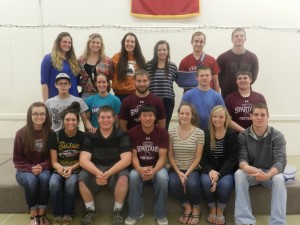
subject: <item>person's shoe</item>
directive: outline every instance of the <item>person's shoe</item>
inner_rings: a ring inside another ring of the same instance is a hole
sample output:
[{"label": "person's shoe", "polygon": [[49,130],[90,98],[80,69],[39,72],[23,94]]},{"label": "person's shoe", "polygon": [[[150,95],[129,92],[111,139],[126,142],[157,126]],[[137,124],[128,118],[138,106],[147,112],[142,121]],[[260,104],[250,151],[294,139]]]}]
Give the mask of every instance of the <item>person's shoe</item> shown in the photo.
[{"label": "person's shoe", "polygon": [[157,219],[157,224],[160,225],[168,225],[168,220],[165,216],[165,218],[159,219]]},{"label": "person's shoe", "polygon": [[39,215],[39,225],[50,225],[49,219],[47,218],[45,214],[43,215]]},{"label": "person's shoe", "polygon": [[87,208],[84,215],[81,220],[81,225],[90,225],[92,224],[94,219],[96,218],[97,214],[96,210],[93,210],[89,208]]},{"label": "person's shoe", "polygon": [[139,219],[143,218],[144,216],[144,214],[143,214],[138,218],[133,218],[129,216],[125,219],[125,224],[128,225],[135,225]]},{"label": "person's shoe", "polygon": [[37,216],[34,216],[30,217],[30,225],[39,225],[39,217]]},{"label": "person's shoe", "polygon": [[64,215],[62,219],[62,223],[60,224],[64,225],[68,225],[72,224],[72,217],[68,215]]},{"label": "person's shoe", "polygon": [[57,216],[53,218],[53,225],[61,225],[62,223],[63,218],[61,216]]},{"label": "person's shoe", "polygon": [[123,225],[124,223],[124,219],[122,215],[121,214],[121,209],[114,209],[113,212],[112,216],[113,224],[114,225]]}]

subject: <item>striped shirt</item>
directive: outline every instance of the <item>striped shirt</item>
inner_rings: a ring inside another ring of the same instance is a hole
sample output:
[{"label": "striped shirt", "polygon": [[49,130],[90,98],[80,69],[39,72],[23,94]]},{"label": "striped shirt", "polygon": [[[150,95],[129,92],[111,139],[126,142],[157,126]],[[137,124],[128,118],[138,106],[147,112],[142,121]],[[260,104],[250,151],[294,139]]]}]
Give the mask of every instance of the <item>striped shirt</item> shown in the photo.
[{"label": "striped shirt", "polygon": [[154,74],[152,74],[152,65],[149,61],[146,65],[146,69],[149,73],[151,77],[151,80],[149,90],[151,93],[161,98],[169,98],[173,99],[175,98],[175,94],[173,88],[173,84],[174,82],[177,78],[177,67],[174,63],[170,62],[169,65],[169,73],[167,76],[165,73],[165,68],[157,68]]},{"label": "striped shirt", "polygon": [[216,147],[211,149],[211,153],[214,159],[216,164],[220,164],[220,160],[221,161],[224,154],[223,148],[224,144],[224,138],[220,139],[215,139],[216,143]]},{"label": "striped shirt", "polygon": [[205,136],[203,131],[199,128],[195,128],[195,130],[191,133],[189,137],[185,139],[181,139],[178,132],[178,128],[174,128],[169,131],[170,141],[171,145],[172,143],[174,157],[176,164],[180,170],[188,170],[192,163],[195,159],[195,155],[198,143],[199,144],[204,145],[204,138]]}]

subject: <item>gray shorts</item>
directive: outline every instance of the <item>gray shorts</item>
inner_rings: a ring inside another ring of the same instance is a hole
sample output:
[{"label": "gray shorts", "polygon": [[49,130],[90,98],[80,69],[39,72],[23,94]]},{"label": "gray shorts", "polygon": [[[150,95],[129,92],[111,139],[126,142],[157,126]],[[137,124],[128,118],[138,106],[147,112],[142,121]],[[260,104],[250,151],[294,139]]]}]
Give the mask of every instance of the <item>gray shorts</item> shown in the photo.
[{"label": "gray shorts", "polygon": [[[103,188],[107,186],[105,185],[99,185],[96,183],[96,179],[95,175],[83,169],[82,169],[79,174],[78,176],[78,180],[84,182],[93,195],[94,196]],[[113,193],[115,188],[116,183],[120,176],[125,176],[129,177],[129,170],[126,168],[111,176],[108,178],[108,182],[107,184],[109,188]],[[105,166],[95,165],[100,171],[104,172],[111,168],[111,166]]]}]

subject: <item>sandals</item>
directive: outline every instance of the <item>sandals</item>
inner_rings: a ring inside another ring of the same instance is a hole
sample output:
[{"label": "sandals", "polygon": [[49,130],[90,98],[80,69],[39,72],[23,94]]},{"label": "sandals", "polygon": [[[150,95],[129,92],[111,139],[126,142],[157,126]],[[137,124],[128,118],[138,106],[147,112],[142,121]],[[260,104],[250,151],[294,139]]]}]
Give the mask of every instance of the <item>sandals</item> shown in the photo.
[{"label": "sandals", "polygon": [[[226,224],[226,220],[224,215],[216,215],[216,217],[215,224],[220,225],[225,225]],[[217,223],[218,222],[220,223]]]},{"label": "sandals", "polygon": [[209,213],[208,217],[206,219],[207,222],[211,224],[215,224],[217,216],[216,214]]},{"label": "sandals", "polygon": [[39,225],[40,224],[39,221],[39,216],[31,216],[30,219],[30,225]]},{"label": "sandals", "polygon": [[188,223],[189,224],[193,224],[191,225],[195,224],[198,224],[200,221],[200,216],[202,215],[191,215],[189,220]]},{"label": "sandals", "polygon": [[189,223],[188,222],[191,216],[191,212],[190,214],[182,214],[178,219],[179,222],[183,224]]},{"label": "sandals", "polygon": [[44,215],[40,215],[38,216],[39,218],[39,225],[50,225],[50,223],[48,219],[45,214]]}]

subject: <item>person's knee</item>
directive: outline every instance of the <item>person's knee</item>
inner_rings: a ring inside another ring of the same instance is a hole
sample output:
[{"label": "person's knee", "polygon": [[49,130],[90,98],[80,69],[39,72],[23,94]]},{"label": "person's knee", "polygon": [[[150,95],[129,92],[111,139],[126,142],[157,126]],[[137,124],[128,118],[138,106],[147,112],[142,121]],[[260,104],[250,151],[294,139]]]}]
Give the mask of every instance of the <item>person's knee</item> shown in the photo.
[{"label": "person's knee", "polygon": [[274,175],[272,178],[272,185],[282,186],[285,185],[285,181],[284,177],[280,174],[276,174],[278,175]]},{"label": "person's knee", "polygon": [[245,181],[247,176],[244,171],[243,171],[240,169],[236,171],[234,175],[234,179],[236,183],[240,182],[244,182]]},{"label": "person's knee", "polygon": [[156,180],[155,182],[161,185],[168,185],[169,179],[168,173],[167,173],[165,169],[161,169],[160,172],[159,170],[155,176],[155,180]]},{"label": "person's knee", "polygon": [[128,185],[128,177],[125,175],[123,175],[119,177],[117,181],[117,185],[123,187],[129,186]]}]

